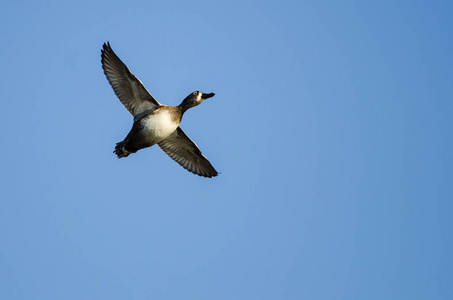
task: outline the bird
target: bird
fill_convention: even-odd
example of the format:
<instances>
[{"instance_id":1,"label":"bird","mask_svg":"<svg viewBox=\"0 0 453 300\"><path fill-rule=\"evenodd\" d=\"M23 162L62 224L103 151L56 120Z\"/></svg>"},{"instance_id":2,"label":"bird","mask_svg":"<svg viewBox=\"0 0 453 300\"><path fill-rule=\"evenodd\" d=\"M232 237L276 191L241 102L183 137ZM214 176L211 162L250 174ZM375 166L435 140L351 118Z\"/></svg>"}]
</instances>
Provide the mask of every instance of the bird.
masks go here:
<instances>
[{"instance_id":1,"label":"bird","mask_svg":"<svg viewBox=\"0 0 453 300\"><path fill-rule=\"evenodd\" d=\"M198 147L184 132L179 125L185 112L190 108L197 106L205 100L213 97L216 93L206 93L195 91L187 96L178 106L163 105L156 100L141 82L120 59L115 53L108 42L103 44L101 51L101 63L105 75L114 92L121 102L134 118L132 128L124 140L117 143L114 152L118 158L126 157L144 148L150 147L156 144L169 156L187 170L199 176L210 178L219 174L209 161L202 153Z\"/></svg>"}]
</instances>

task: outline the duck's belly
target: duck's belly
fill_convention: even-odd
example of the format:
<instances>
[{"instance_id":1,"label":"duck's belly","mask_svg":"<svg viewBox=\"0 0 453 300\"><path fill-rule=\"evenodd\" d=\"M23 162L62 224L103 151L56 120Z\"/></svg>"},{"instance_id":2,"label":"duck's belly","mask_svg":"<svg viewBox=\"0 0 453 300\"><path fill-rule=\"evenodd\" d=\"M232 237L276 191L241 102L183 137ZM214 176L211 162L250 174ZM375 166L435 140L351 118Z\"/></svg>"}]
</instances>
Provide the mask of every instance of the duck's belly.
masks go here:
<instances>
[{"instance_id":1,"label":"duck's belly","mask_svg":"<svg viewBox=\"0 0 453 300\"><path fill-rule=\"evenodd\" d=\"M176 130L180 123L175 122L170 113L166 111L162 111L157 114L152 114L142 120L142 123L144 127L143 130L148 139L153 141L153 143L157 143L166 138Z\"/></svg>"}]
</instances>

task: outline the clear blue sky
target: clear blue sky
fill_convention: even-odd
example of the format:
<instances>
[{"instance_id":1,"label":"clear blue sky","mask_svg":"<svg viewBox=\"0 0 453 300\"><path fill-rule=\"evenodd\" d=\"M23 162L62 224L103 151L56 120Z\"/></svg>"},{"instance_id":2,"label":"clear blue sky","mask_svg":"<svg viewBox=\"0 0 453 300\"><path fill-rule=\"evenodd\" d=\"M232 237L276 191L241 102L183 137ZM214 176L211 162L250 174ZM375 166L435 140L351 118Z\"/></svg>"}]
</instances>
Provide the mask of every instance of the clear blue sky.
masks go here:
<instances>
[{"instance_id":1,"label":"clear blue sky","mask_svg":"<svg viewBox=\"0 0 453 300\"><path fill-rule=\"evenodd\" d=\"M452 141L453 91L453 1L215 1L2 1L0 24L1 173L0 178L0 299L217 299L453 299L453 156ZM100 48L106 41L162 104L176 105L192 91L216 92L216 96L186 114L181 126L222 174L218 178L204 179L185 171L157 147L148 148L119 161L112 152L116 142L121 141L131 128L132 118L113 93L101 69Z\"/></svg>"}]
</instances>

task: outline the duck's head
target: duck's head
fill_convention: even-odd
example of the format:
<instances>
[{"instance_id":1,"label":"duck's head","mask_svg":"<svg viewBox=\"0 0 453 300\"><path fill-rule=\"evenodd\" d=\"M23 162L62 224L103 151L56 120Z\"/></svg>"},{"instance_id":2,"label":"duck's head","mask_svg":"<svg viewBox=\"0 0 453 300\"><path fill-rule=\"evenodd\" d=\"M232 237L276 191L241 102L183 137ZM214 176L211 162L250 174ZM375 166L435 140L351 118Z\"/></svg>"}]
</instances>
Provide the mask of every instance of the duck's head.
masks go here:
<instances>
[{"instance_id":1,"label":"duck's head","mask_svg":"<svg viewBox=\"0 0 453 300\"><path fill-rule=\"evenodd\" d=\"M182 102L180 105L182 108L183 112L190 108L198 105L205 100L214 96L216 94L214 93L208 93L210 94L199 92L201 91L195 91L187 96Z\"/></svg>"}]
</instances>

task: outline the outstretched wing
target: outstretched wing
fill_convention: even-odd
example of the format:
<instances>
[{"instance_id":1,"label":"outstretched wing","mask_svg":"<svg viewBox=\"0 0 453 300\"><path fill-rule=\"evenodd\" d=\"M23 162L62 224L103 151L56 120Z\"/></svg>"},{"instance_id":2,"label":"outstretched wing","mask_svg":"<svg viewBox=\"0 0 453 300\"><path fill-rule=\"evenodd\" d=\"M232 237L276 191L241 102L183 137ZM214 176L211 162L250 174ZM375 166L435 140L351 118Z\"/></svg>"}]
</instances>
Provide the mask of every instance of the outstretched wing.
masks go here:
<instances>
[{"instance_id":1,"label":"outstretched wing","mask_svg":"<svg viewBox=\"0 0 453 300\"><path fill-rule=\"evenodd\" d=\"M136 118L153 111L161 105L147 90L139 79L131 73L127 66L122 62L114 52L108 42L105 45L105 42L101 51L101 57L102 67L107 78L115 93L119 99L132 115Z\"/></svg>"},{"instance_id":2,"label":"outstretched wing","mask_svg":"<svg viewBox=\"0 0 453 300\"><path fill-rule=\"evenodd\" d=\"M209 177L217 176L218 172L214 168L205 156L201 152L195 143L184 133L179 126L169 137L158 143L160 148L183 167L189 171L200 176Z\"/></svg>"}]
</instances>

